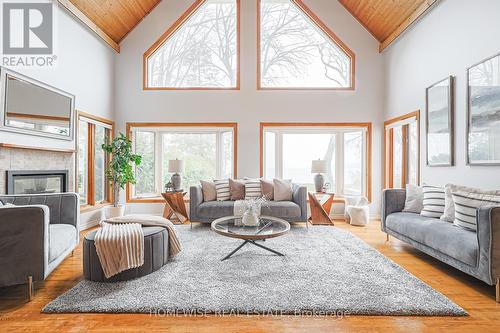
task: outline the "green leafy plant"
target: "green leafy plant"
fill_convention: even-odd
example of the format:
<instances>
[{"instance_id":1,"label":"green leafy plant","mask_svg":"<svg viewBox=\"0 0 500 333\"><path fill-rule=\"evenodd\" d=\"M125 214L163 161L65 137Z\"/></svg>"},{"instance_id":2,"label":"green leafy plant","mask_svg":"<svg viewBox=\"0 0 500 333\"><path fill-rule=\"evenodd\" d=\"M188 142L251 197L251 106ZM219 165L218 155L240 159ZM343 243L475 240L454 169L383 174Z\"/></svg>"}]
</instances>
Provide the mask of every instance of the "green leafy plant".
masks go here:
<instances>
[{"instance_id":1,"label":"green leafy plant","mask_svg":"<svg viewBox=\"0 0 500 333\"><path fill-rule=\"evenodd\" d=\"M102 145L103 150L111 155L111 158L107 167L106 174L107 179L112 183L114 190L114 207L118 207L120 189L125 189L126 184L135 184L136 182L133 165L137 166L141 164L142 156L135 154L133 154L132 143L123 133L121 133L111 141L111 143Z\"/></svg>"}]
</instances>

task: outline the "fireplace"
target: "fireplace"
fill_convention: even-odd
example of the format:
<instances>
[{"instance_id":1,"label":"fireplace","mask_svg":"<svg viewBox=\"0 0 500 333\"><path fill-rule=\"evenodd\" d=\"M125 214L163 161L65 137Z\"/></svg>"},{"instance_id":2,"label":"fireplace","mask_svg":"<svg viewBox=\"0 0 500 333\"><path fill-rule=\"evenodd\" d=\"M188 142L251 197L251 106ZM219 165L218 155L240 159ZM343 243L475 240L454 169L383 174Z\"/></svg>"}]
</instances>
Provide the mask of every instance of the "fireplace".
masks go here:
<instances>
[{"instance_id":1,"label":"fireplace","mask_svg":"<svg viewBox=\"0 0 500 333\"><path fill-rule=\"evenodd\" d=\"M67 170L53 170L35 171L15 170L13 171L7 171L7 194L41 194L67 192L68 188L68 176L69 174Z\"/></svg>"}]
</instances>

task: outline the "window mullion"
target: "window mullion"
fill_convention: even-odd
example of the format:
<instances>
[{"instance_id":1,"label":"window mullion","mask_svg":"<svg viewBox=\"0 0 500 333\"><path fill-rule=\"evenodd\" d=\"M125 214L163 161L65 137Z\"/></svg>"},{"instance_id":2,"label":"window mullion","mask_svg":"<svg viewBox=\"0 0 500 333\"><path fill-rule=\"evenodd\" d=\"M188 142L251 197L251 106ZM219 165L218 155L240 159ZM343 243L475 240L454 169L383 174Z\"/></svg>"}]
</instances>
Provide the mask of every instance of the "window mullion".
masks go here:
<instances>
[{"instance_id":1,"label":"window mullion","mask_svg":"<svg viewBox=\"0 0 500 333\"><path fill-rule=\"evenodd\" d=\"M88 205L95 206L95 185L94 181L95 177L95 167L94 163L95 153L94 147L95 137L95 125L91 123L88 123L88 176L88 188L87 199Z\"/></svg>"},{"instance_id":2,"label":"window mullion","mask_svg":"<svg viewBox=\"0 0 500 333\"><path fill-rule=\"evenodd\" d=\"M155 194L159 194L163 192L163 164L164 163L162 154L163 150L163 137L161 132L155 132L154 139L154 157L155 173L154 177L155 181Z\"/></svg>"},{"instance_id":3,"label":"window mullion","mask_svg":"<svg viewBox=\"0 0 500 333\"><path fill-rule=\"evenodd\" d=\"M217 131L216 134L216 178L220 179L222 176L222 150L222 135L220 131Z\"/></svg>"},{"instance_id":4,"label":"window mullion","mask_svg":"<svg viewBox=\"0 0 500 333\"><path fill-rule=\"evenodd\" d=\"M276 132L275 139L275 166L276 170L275 174L276 178L281 179L283 178L283 164L284 166L283 159L283 134L280 130L279 132Z\"/></svg>"},{"instance_id":5,"label":"window mullion","mask_svg":"<svg viewBox=\"0 0 500 333\"><path fill-rule=\"evenodd\" d=\"M344 133L339 131L336 135L336 193L343 195L344 193L344 172L345 168L344 161Z\"/></svg>"}]
</instances>

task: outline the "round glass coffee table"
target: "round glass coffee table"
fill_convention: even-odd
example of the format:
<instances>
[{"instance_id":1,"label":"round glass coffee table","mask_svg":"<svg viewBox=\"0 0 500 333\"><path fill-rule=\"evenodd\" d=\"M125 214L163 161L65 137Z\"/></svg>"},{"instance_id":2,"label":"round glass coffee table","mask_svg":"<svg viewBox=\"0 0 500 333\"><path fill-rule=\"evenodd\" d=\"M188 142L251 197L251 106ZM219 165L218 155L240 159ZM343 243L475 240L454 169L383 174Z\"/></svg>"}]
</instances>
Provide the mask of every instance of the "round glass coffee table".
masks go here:
<instances>
[{"instance_id":1,"label":"round glass coffee table","mask_svg":"<svg viewBox=\"0 0 500 333\"><path fill-rule=\"evenodd\" d=\"M290 229L290 224L286 221L279 218L268 216L261 216L259 226L243 226L241 217L229 216L214 220L211 225L211 229L222 236L245 240L238 247L222 259L222 261L228 259L238 251L245 245L249 243L273 253L280 256L284 256L284 254L269 248L255 241L264 241L267 239L278 237L287 233Z\"/></svg>"}]
</instances>

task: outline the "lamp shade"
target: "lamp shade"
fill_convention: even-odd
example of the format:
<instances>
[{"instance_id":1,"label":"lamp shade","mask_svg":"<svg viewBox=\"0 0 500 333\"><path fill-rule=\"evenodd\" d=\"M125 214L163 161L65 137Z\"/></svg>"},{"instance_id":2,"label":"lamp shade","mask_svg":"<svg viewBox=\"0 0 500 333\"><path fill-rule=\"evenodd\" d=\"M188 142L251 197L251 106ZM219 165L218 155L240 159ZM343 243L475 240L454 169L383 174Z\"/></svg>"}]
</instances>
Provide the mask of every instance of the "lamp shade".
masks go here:
<instances>
[{"instance_id":1,"label":"lamp shade","mask_svg":"<svg viewBox=\"0 0 500 333\"><path fill-rule=\"evenodd\" d=\"M325 160L321 160L317 159L319 160L313 160L312 163L311 169L311 173L326 173L327 171L327 164Z\"/></svg>"},{"instance_id":2,"label":"lamp shade","mask_svg":"<svg viewBox=\"0 0 500 333\"><path fill-rule=\"evenodd\" d=\"M168 172L173 173L182 173L184 170L184 162L185 161L176 159L177 160L169 160L168 168Z\"/></svg>"}]
</instances>

